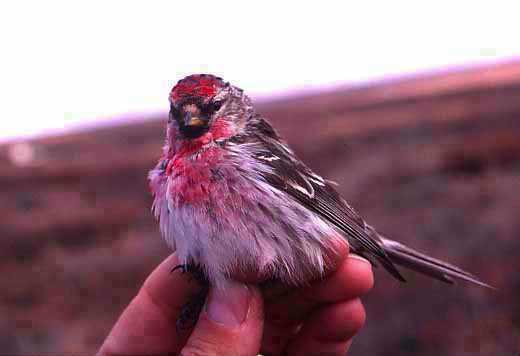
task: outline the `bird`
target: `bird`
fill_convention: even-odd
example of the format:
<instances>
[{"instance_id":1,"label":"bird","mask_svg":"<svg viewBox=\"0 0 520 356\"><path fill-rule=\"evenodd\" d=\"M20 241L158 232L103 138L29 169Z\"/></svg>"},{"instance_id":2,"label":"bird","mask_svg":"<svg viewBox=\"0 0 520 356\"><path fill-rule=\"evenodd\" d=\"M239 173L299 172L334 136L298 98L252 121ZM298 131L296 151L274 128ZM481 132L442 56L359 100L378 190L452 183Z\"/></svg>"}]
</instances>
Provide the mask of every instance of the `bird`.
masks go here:
<instances>
[{"instance_id":1,"label":"bird","mask_svg":"<svg viewBox=\"0 0 520 356\"><path fill-rule=\"evenodd\" d=\"M169 94L170 109L166 129L166 140L158 163L148 174L150 189L154 197L151 211L159 222L161 234L171 249L175 250L180 262L179 267L192 272L209 286L225 289L242 271L253 271L266 280L276 280L287 286L299 286L321 277L330 263L330 255L338 243L348 243L350 252L365 258L375 266L380 265L399 281L406 281L397 266L403 267L444 282L452 284L456 280L462 280L479 286L493 288L476 276L456 266L418 251L383 235L365 221L361 216L336 190L336 184L320 176L303 163L266 118L257 112L251 99L239 88L217 76L209 74L192 74L178 81Z\"/></svg>"}]
</instances>

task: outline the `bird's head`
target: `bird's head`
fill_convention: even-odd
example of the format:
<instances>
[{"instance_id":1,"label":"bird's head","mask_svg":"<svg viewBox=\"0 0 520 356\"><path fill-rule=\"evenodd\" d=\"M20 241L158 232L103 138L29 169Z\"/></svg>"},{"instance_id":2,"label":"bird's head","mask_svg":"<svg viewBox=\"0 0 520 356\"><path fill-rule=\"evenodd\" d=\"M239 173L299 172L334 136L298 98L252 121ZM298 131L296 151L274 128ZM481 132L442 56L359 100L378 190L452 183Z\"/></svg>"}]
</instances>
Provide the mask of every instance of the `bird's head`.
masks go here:
<instances>
[{"instance_id":1,"label":"bird's head","mask_svg":"<svg viewBox=\"0 0 520 356\"><path fill-rule=\"evenodd\" d=\"M236 133L245 122L248 112L252 111L251 101L244 95L242 90L231 85L221 78L208 74L198 74L185 77L174 86L169 97L170 103L169 126L178 133L179 138L186 140L195 140L210 133L214 139L231 136Z\"/></svg>"}]
</instances>

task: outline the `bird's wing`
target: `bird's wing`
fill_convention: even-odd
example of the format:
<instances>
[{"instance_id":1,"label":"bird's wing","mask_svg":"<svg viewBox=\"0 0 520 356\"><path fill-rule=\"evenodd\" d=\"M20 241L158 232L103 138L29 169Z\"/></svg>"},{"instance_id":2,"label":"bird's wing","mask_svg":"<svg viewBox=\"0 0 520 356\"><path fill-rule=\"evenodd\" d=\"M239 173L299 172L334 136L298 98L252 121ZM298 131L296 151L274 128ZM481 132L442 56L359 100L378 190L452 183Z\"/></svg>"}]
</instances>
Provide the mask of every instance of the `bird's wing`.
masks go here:
<instances>
[{"instance_id":1,"label":"bird's wing","mask_svg":"<svg viewBox=\"0 0 520 356\"><path fill-rule=\"evenodd\" d=\"M324 179L310 169L300 160L294 154L280 138L269 123L259 116L249 121L246 134L241 137L236 137L237 140L253 140L255 144L254 158L271 169L262 174L267 182L290 196L310 210L314 212L344 233L352 250L357 253L365 256L371 260L375 257L393 276L400 280L405 280L396 268L375 236L367 229L364 221L358 213L342 198L329 181Z\"/></svg>"}]
</instances>

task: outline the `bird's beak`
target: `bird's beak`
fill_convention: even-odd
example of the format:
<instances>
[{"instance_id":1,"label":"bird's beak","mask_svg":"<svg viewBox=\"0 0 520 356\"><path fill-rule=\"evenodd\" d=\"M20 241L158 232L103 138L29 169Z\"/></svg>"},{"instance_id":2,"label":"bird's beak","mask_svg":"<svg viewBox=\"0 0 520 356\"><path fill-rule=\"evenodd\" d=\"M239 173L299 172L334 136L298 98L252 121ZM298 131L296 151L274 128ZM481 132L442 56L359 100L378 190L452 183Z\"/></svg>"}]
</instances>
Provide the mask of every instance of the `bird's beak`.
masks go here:
<instances>
[{"instance_id":1,"label":"bird's beak","mask_svg":"<svg viewBox=\"0 0 520 356\"><path fill-rule=\"evenodd\" d=\"M190 112L189 111L185 113L184 120L184 125L187 127L202 127L205 125L205 121L200 118L201 117L195 116Z\"/></svg>"}]
</instances>

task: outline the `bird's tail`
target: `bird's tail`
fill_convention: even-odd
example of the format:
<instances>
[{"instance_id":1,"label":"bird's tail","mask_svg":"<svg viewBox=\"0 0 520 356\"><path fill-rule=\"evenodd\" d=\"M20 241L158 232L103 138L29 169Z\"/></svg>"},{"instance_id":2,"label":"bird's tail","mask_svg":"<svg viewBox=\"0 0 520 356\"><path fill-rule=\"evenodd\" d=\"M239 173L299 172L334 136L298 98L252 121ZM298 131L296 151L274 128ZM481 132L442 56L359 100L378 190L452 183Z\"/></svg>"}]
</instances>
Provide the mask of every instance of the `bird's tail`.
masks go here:
<instances>
[{"instance_id":1,"label":"bird's tail","mask_svg":"<svg viewBox=\"0 0 520 356\"><path fill-rule=\"evenodd\" d=\"M378 239L385 252L392 262L396 264L442 281L448 283L453 284L455 279L459 279L484 287L494 289L495 288L482 281L477 277L465 271L458 267L443 261L439 260L417 251L400 243L382 236L378 233Z\"/></svg>"}]
</instances>

